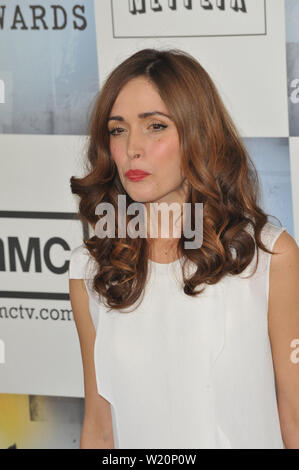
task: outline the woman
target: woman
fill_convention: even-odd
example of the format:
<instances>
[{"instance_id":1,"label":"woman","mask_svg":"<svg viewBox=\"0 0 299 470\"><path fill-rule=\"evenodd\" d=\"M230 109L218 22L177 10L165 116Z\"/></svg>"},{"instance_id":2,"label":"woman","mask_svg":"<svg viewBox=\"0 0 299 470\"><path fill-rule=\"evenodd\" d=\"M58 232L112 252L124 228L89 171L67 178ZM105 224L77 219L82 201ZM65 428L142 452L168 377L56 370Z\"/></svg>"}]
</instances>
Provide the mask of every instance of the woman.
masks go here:
<instances>
[{"instance_id":1,"label":"woman","mask_svg":"<svg viewBox=\"0 0 299 470\"><path fill-rule=\"evenodd\" d=\"M102 236L98 232L72 251L69 270L71 304L80 342L84 373L85 411L80 448L268 448L299 447L299 388L298 365L290 359L290 342L299 335L298 291L299 277L299 248L285 228L271 224L258 204L259 187L257 173L236 129L209 75L193 57L183 51L144 49L129 57L110 74L97 98L90 121L87 175L82 178L71 177L71 190L80 197L79 216L95 229L104 216L97 208L100 203L109 203L116 209L115 225L120 226L117 208L119 195L126 196L126 209L134 202L145 208L144 214L152 221L151 208L156 203L176 204L182 214L183 203L191 205L192 227L197 226L196 204L203 203L202 244L188 249L184 218L175 220L180 232L161 238L164 221L158 220L158 237L151 237L147 224L145 237L132 237L128 231L120 236ZM130 170L146 172L147 176L137 177ZM125 215L127 227L135 214Z\"/></svg>"}]
</instances>

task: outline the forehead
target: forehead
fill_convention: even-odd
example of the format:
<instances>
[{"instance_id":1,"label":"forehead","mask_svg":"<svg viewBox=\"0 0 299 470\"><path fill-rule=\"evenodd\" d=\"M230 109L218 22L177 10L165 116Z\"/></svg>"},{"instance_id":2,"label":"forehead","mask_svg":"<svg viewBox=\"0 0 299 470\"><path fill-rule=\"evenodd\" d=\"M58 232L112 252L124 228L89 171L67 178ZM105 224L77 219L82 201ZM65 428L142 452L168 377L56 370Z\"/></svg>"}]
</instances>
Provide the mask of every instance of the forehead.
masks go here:
<instances>
[{"instance_id":1,"label":"forehead","mask_svg":"<svg viewBox=\"0 0 299 470\"><path fill-rule=\"evenodd\" d=\"M118 110L124 112L135 111L142 112L148 109L156 108L167 113L167 108L154 85L149 80L139 77L131 80L122 87L112 107L113 112Z\"/></svg>"}]
</instances>

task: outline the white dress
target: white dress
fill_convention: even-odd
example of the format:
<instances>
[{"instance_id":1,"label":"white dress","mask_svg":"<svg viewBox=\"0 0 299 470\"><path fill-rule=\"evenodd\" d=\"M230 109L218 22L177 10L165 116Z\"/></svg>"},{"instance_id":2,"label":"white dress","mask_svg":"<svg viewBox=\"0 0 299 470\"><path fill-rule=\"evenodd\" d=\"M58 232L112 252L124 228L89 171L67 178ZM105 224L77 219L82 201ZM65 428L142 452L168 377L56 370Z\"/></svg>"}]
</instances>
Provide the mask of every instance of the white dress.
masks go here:
<instances>
[{"instance_id":1,"label":"white dress","mask_svg":"<svg viewBox=\"0 0 299 470\"><path fill-rule=\"evenodd\" d=\"M89 280L95 271L95 262L83 244L72 250L69 268L69 278L83 278L88 292L90 313L96 332L94 359L98 393L111 403L115 448L173 449L236 448L284 448L280 426L276 396L274 371L267 322L269 286L269 272L271 256L259 249L259 263L257 271L251 278L246 278L255 265L256 255L244 272L237 276L227 275L215 285L207 285L204 293L195 298L188 297L181 288L181 259L169 264L163 264L149 261L150 274L143 300L137 309L130 313L122 313L133 308L120 311L108 310L91 289ZM272 249L279 235L286 229L267 222L263 229L262 240L268 248Z\"/></svg>"}]
</instances>

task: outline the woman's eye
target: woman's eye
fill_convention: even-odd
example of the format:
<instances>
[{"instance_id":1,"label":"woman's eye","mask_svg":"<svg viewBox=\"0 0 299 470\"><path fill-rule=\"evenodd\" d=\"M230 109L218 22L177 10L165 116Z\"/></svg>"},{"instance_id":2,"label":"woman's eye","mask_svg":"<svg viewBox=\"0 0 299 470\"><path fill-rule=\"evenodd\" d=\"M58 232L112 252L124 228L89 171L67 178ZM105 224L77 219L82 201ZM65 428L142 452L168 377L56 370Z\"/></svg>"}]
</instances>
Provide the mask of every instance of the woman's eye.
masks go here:
<instances>
[{"instance_id":1,"label":"woman's eye","mask_svg":"<svg viewBox=\"0 0 299 470\"><path fill-rule=\"evenodd\" d=\"M116 127L110 130L108 130L108 133L113 136L120 135L117 133L115 133L115 131L119 131L120 130L121 132L122 128L118 127Z\"/></svg>"},{"instance_id":2,"label":"woman's eye","mask_svg":"<svg viewBox=\"0 0 299 470\"><path fill-rule=\"evenodd\" d=\"M123 129L124 128L116 127L109 130L108 131L109 135L116 136L120 135L122 133ZM153 128L155 131L159 131L167 127L168 126L160 123L153 123L148 127L154 126L158 126Z\"/></svg>"},{"instance_id":3,"label":"woman's eye","mask_svg":"<svg viewBox=\"0 0 299 470\"><path fill-rule=\"evenodd\" d=\"M161 128L162 126L162 128L166 128L167 126L160 123L154 123L151 125L156 126L161 126L160 128L157 129L156 127L155 130L161 130Z\"/></svg>"}]
</instances>

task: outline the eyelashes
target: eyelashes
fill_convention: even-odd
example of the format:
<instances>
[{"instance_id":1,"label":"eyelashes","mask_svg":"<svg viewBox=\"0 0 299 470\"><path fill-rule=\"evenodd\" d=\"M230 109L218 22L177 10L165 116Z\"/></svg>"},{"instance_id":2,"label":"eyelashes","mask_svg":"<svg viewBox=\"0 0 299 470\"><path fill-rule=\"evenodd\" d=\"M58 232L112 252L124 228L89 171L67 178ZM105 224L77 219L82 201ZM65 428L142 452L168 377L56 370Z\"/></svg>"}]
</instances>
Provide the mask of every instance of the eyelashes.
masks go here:
<instances>
[{"instance_id":1,"label":"eyelashes","mask_svg":"<svg viewBox=\"0 0 299 470\"><path fill-rule=\"evenodd\" d=\"M110 130L108 130L108 134L114 137L115 137L122 134L122 132L119 133L115 133L115 131L121 131L124 129L120 127L115 127ZM153 126L160 126L160 128L155 130L154 132L158 132L169 126L159 123L154 123L150 125Z\"/></svg>"}]
</instances>

